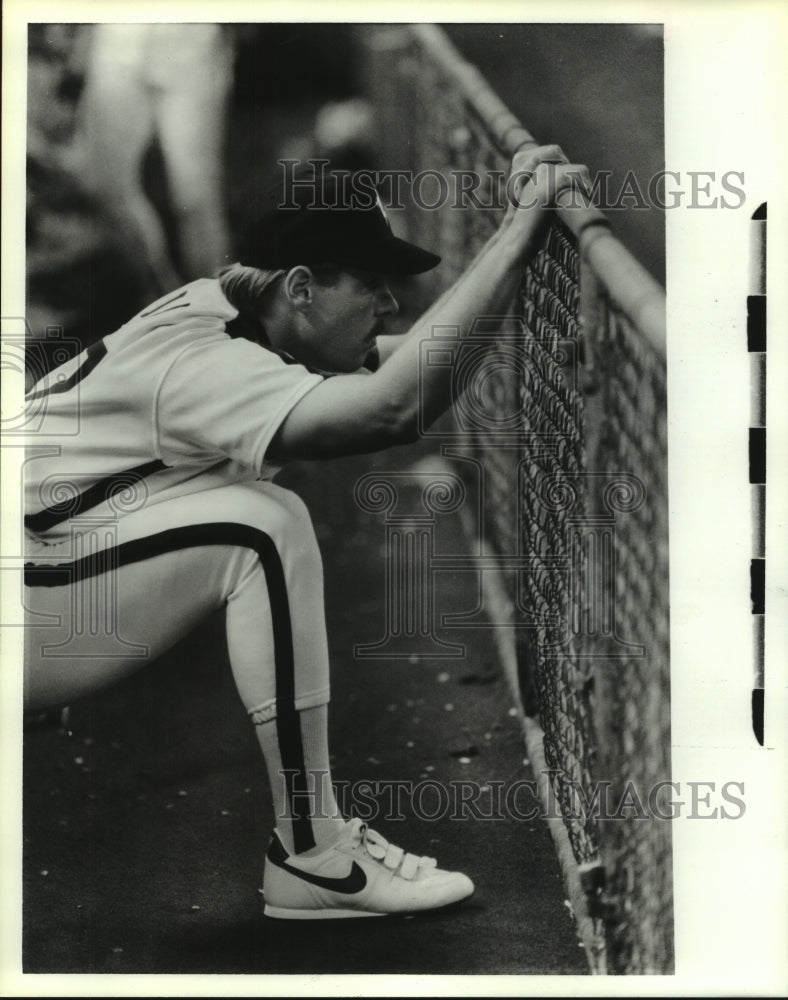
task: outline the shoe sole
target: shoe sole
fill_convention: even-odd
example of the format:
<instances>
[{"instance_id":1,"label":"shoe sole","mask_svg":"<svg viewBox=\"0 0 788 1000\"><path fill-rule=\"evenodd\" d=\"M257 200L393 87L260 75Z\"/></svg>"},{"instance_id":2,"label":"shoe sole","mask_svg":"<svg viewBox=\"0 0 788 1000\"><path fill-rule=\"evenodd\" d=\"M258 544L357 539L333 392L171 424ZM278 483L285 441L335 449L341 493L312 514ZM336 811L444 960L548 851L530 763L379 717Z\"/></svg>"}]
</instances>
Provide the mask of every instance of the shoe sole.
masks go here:
<instances>
[{"instance_id":1,"label":"shoe sole","mask_svg":"<svg viewBox=\"0 0 788 1000\"><path fill-rule=\"evenodd\" d=\"M432 907L409 909L386 912L367 911L358 909L328 908L322 909L299 909L275 906L265 903L263 911L265 916L275 919L310 920L339 919L375 917L405 917L425 913L436 913L453 910L470 898L470 895L458 900Z\"/></svg>"},{"instance_id":2,"label":"shoe sole","mask_svg":"<svg viewBox=\"0 0 788 1000\"><path fill-rule=\"evenodd\" d=\"M342 919L349 918L382 917L390 914L351 909L296 909L281 907L265 904L264 909L264 915L271 918L278 919L303 920Z\"/></svg>"}]
</instances>

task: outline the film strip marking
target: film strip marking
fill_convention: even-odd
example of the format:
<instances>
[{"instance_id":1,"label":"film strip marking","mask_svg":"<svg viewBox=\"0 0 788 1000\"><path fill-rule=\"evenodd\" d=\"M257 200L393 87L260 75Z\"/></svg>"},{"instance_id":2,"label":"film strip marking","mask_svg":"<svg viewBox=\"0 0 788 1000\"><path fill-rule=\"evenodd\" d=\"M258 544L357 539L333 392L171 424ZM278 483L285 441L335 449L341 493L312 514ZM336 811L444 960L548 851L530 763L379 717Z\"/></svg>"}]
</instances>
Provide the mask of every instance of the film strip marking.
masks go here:
<instances>
[{"instance_id":1,"label":"film strip marking","mask_svg":"<svg viewBox=\"0 0 788 1000\"><path fill-rule=\"evenodd\" d=\"M759 744L764 746L765 650L765 536L766 514L766 329L767 304L766 287L766 241L767 205L764 201L754 213L751 220L749 292L747 299L747 345L750 361L749 478L751 497L752 539L750 569L751 612L752 616L754 677L751 707L753 732Z\"/></svg>"}]
</instances>

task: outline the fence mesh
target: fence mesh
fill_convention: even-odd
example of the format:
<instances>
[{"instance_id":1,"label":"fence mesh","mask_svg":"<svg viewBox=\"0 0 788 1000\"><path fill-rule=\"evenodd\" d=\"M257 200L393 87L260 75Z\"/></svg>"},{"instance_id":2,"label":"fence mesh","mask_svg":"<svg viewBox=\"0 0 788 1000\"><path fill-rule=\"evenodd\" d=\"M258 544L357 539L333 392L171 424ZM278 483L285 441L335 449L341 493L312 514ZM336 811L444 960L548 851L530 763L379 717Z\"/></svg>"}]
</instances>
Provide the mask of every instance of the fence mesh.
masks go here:
<instances>
[{"instance_id":1,"label":"fence mesh","mask_svg":"<svg viewBox=\"0 0 788 1000\"><path fill-rule=\"evenodd\" d=\"M601 274L569 225L556 218L542 249L525 271L515 310L523 328L513 363L510 342L487 353L480 391L492 415L519 414L515 436L508 423L492 419L466 430L465 448L484 450L485 483L483 528L489 548L503 555L519 555L520 571L506 573L511 621L516 627L520 683L526 714L537 716L544 734L544 754L584 888L595 938L590 954L593 969L610 973L671 972L673 967L672 877L670 824L653 816L666 805L652 794L670 775L665 357L650 317L624 308L613 284L634 286L631 302L654 296L653 284L601 225L607 259ZM365 36L375 55L371 97L381 124L387 168L442 172L448 183L443 193L433 175L421 188L422 202L434 196L439 209L411 213L409 236L442 253L443 265L430 275L432 294L454 281L500 223L500 210L460 207L453 196L459 171L478 178L477 203L486 204L509 167L513 147L529 138L477 73L463 61L438 29L422 27L378 30Z\"/></svg>"}]
</instances>

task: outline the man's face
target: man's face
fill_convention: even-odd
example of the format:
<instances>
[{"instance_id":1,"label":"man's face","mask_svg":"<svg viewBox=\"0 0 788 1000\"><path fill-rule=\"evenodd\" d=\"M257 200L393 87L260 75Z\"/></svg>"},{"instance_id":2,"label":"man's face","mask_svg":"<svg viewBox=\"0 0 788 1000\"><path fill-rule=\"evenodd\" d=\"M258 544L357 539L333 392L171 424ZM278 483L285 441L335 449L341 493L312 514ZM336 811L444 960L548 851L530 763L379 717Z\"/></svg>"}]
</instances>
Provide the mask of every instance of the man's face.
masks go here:
<instances>
[{"instance_id":1,"label":"man's face","mask_svg":"<svg viewBox=\"0 0 788 1000\"><path fill-rule=\"evenodd\" d=\"M312 279L312 299L309 310L309 327L302 346L311 357L302 359L328 371L347 373L358 370L375 344L376 337L383 332L385 319L398 313L398 305L384 277L378 274L353 269L340 272L336 279L326 283Z\"/></svg>"}]
</instances>

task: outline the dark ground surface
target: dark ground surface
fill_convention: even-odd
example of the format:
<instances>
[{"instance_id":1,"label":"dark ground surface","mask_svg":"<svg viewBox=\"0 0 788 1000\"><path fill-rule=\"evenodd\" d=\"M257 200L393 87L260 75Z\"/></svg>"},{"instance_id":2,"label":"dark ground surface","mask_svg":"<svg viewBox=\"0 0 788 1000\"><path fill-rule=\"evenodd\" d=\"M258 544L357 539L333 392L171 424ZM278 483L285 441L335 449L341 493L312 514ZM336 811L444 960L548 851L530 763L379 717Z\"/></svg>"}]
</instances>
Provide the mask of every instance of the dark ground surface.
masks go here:
<instances>
[{"instance_id":1,"label":"dark ground surface","mask_svg":"<svg viewBox=\"0 0 788 1000\"><path fill-rule=\"evenodd\" d=\"M438 857L442 865L468 872L478 888L470 901L452 910L405 919L292 924L264 919L260 893L263 854L272 822L265 774L253 732L232 685L221 619L218 615L155 665L113 689L72 706L67 733L52 729L27 732L25 744L24 957L27 972L162 973L584 974L587 967L564 896L550 834L542 819L456 819L429 794L422 801L437 820L392 819L385 792L374 798L381 812L373 825L396 844ZM352 646L381 638L384 628L383 521L354 508L349 486L373 462L343 462L329 480L332 500L327 511L325 467L303 465L291 469L288 479L311 505L325 560L333 687L330 726L335 781L411 781L502 783L505 789L527 776L519 720L508 713L513 701L492 654L489 631L442 632L440 637L468 644L465 658L454 660L355 660ZM471 609L477 597L472 577L444 572L437 611ZM438 542L452 552L463 543L455 520L446 518ZM476 800L483 815L491 812L491 792ZM479 751L464 764L453 754L475 747ZM520 794L516 807L525 814L532 802ZM410 812L410 797L401 797L402 815ZM349 484L345 493L333 488L340 477Z\"/></svg>"}]
</instances>

